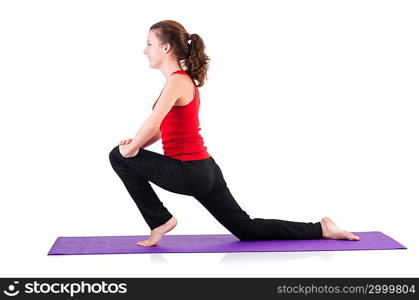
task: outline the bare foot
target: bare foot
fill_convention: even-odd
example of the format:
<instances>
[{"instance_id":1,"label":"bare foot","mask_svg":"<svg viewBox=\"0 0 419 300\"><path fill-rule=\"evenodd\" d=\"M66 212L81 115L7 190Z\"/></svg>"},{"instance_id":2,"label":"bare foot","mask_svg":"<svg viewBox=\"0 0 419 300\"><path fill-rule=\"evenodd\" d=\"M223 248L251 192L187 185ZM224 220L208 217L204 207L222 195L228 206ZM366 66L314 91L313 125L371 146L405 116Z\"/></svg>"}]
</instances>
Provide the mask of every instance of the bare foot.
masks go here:
<instances>
[{"instance_id":1,"label":"bare foot","mask_svg":"<svg viewBox=\"0 0 419 300\"><path fill-rule=\"evenodd\" d=\"M164 235L166 233L173 229L177 224L177 221L175 217L173 217L170 219L164 224L152 230L149 238L148 239L143 241L137 242L137 245L146 246L153 246L157 244L161 239Z\"/></svg>"},{"instance_id":2,"label":"bare foot","mask_svg":"<svg viewBox=\"0 0 419 300\"><path fill-rule=\"evenodd\" d=\"M360 237L350 232L343 230L336 226L336 225L329 217L324 217L320 222L322 227L323 235L324 238L335 239L361 240L360 239Z\"/></svg>"}]
</instances>

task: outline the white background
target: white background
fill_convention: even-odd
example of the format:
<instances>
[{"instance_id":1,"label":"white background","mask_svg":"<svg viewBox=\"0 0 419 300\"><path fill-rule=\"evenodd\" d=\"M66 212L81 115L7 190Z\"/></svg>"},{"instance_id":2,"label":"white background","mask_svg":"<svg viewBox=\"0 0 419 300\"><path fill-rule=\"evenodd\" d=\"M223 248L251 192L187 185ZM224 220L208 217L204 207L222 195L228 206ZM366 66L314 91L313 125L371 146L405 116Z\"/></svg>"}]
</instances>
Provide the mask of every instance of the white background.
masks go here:
<instances>
[{"instance_id":1,"label":"white background","mask_svg":"<svg viewBox=\"0 0 419 300\"><path fill-rule=\"evenodd\" d=\"M418 276L419 239L416 228L419 173L419 103L419 41L419 4L415 1L167 1L4 1L0 2L0 37L1 219L0 276L38 276L235 277ZM198 34L204 39L207 55L211 58L208 80L201 89L201 133L209 152L221 167L230 190L240 205L250 216L308 222L316 222L328 215L342 228L353 232L381 231L406 246L407 250L222 253L46 256L57 236L122 235L147 235L149 229L122 183L110 166L108 153L120 140L133 137L148 115L164 84L164 78L159 70L151 69L144 53L148 30L153 23L171 18L183 24L188 32ZM168 234L204 234L229 233L192 197L174 194L152 185L164 204L178 220L178 226ZM147 149L162 153L161 141Z\"/></svg>"}]
</instances>

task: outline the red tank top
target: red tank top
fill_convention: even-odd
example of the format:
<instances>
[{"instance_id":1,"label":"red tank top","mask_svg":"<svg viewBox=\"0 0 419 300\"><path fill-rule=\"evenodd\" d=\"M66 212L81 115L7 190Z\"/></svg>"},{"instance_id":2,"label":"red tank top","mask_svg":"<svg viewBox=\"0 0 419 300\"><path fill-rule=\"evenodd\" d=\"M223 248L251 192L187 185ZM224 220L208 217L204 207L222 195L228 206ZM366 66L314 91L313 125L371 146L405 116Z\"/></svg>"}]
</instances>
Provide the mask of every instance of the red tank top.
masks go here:
<instances>
[{"instance_id":1,"label":"red tank top","mask_svg":"<svg viewBox=\"0 0 419 300\"><path fill-rule=\"evenodd\" d=\"M199 112L200 102L199 91L191 77L184 70L178 70L172 73L186 74L191 79L195 87L195 97L191 102L185 105L177 106L174 105L162 121L160 127L164 155L180 160L184 161L204 159L210 157L207 151L202 137L199 132L201 130L198 116ZM153 110L159 98L157 99L153 106Z\"/></svg>"}]
</instances>

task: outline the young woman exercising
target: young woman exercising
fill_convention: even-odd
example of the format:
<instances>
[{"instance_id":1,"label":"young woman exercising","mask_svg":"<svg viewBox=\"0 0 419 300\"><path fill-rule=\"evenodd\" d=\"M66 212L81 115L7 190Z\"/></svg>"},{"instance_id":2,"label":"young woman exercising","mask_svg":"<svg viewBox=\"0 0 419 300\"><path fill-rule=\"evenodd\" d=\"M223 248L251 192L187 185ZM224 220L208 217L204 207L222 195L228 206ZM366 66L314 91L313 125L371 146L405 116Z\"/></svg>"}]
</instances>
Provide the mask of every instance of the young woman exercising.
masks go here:
<instances>
[{"instance_id":1,"label":"young woman exercising","mask_svg":"<svg viewBox=\"0 0 419 300\"><path fill-rule=\"evenodd\" d=\"M199 87L203 86L207 71L209 58L204 52L205 46L201 37L196 34L189 34L181 24L172 20L164 20L151 26L147 38L147 45L144 51L148 58L150 67L160 70L167 80L159 97L154 104L151 113L140 128L134 138L123 140L111 150L109 157L112 167L120 178L141 212L151 231L149 239L136 243L142 246L156 246L163 236L177 225L177 221L162 203L151 186L151 182L164 189L175 193L192 196L198 200L220 223L241 241L296 239L314 239L321 238L359 240L358 236L341 229L328 217L324 217L320 222L314 223L295 222L276 219L250 218L234 199L223 177L222 171L214 159L208 152L200 133L198 113L200 105ZM161 138L164 151L164 155L144 149Z\"/></svg>"}]
</instances>

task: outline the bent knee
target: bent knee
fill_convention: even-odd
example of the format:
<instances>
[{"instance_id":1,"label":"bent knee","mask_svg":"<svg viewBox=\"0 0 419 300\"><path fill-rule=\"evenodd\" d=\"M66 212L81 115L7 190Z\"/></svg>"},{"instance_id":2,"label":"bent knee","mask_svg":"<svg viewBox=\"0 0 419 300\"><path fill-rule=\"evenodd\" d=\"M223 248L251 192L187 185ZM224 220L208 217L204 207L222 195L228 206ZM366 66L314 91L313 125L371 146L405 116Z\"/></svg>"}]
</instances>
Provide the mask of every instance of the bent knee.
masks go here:
<instances>
[{"instance_id":1,"label":"bent knee","mask_svg":"<svg viewBox=\"0 0 419 300\"><path fill-rule=\"evenodd\" d=\"M254 237L254 236L249 233L243 233L239 234L235 234L236 237L241 241L253 241L258 239Z\"/></svg>"},{"instance_id":2,"label":"bent knee","mask_svg":"<svg viewBox=\"0 0 419 300\"><path fill-rule=\"evenodd\" d=\"M264 238L253 233L253 232L247 231L248 232L243 232L234 235L241 241L253 241L264 240Z\"/></svg>"},{"instance_id":3,"label":"bent knee","mask_svg":"<svg viewBox=\"0 0 419 300\"><path fill-rule=\"evenodd\" d=\"M234 236L235 236L241 241L250 241L255 240L257 239L254 233L251 231L249 222L245 222L248 223L245 225L237 226L238 224L229 228L230 232L232 232Z\"/></svg>"},{"instance_id":4,"label":"bent knee","mask_svg":"<svg viewBox=\"0 0 419 300\"><path fill-rule=\"evenodd\" d=\"M242 226L234 228L233 234L241 241L254 241L267 239L259 232L255 232L254 229L254 223L258 218L251 219L249 216L249 221L245 222Z\"/></svg>"},{"instance_id":5,"label":"bent knee","mask_svg":"<svg viewBox=\"0 0 419 300\"><path fill-rule=\"evenodd\" d=\"M119 151L119 145L115 146L110 152L109 155L109 159L112 164L115 160L116 160L120 158L121 155Z\"/></svg>"}]
</instances>

